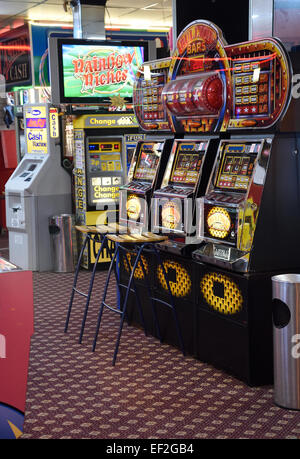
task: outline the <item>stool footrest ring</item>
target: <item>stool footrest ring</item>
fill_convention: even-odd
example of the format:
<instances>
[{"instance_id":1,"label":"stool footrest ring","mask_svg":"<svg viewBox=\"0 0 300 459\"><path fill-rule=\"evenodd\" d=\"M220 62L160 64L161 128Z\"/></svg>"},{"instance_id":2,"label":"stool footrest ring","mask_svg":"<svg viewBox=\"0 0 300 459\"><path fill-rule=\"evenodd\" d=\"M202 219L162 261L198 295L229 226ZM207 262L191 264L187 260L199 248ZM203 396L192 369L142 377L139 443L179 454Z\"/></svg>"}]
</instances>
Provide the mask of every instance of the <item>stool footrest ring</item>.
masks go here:
<instances>
[{"instance_id":1,"label":"stool footrest ring","mask_svg":"<svg viewBox=\"0 0 300 459\"><path fill-rule=\"evenodd\" d=\"M81 296L88 297L88 294L85 293L73 287L73 290L77 293L81 295Z\"/></svg>"},{"instance_id":2,"label":"stool footrest ring","mask_svg":"<svg viewBox=\"0 0 300 459\"><path fill-rule=\"evenodd\" d=\"M103 305L109 309L110 310L119 314L120 315L122 315L122 311L119 309L113 307L104 302L103 301Z\"/></svg>"}]
</instances>

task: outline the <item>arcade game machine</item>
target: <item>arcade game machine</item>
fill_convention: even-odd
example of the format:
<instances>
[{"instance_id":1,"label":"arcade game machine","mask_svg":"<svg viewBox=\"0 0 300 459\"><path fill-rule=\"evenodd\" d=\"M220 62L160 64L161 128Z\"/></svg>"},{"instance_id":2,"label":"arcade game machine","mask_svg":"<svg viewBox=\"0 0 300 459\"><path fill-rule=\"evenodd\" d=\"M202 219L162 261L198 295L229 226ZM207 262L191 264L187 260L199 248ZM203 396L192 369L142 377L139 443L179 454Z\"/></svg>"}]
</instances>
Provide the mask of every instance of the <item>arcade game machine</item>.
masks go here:
<instances>
[{"instance_id":1,"label":"arcade game machine","mask_svg":"<svg viewBox=\"0 0 300 459\"><path fill-rule=\"evenodd\" d=\"M222 368L251 385L271 384L273 379L272 304L271 276L277 273L299 270L300 251L297 237L300 229L299 202L299 160L295 153L298 148L295 132L280 132L280 123L289 105L291 93L291 68L288 55L283 46L277 39L271 38L226 46L224 60L229 63L227 105L222 122L230 137L220 141L216 158L205 195L198 199L198 222L197 233L201 246L192 253L195 263L195 291L196 313L195 351L198 358Z\"/></svg>"},{"instance_id":2,"label":"arcade game machine","mask_svg":"<svg viewBox=\"0 0 300 459\"><path fill-rule=\"evenodd\" d=\"M71 196L71 178L61 165L61 151L59 137L58 109L50 104L26 104L24 108L24 122L26 145L25 155L5 185L6 209L6 218L9 235L9 254L11 262L25 270L40 271L51 271L53 267L51 244L49 229L49 217L62 214L68 214L72 213Z\"/></svg>"},{"instance_id":3,"label":"arcade game machine","mask_svg":"<svg viewBox=\"0 0 300 459\"><path fill-rule=\"evenodd\" d=\"M135 82L133 97L134 110L140 127L147 134L145 139L138 142L134 151L128 175L128 183L120 189L120 222L131 227L132 231L148 231L150 227L152 197L155 190L160 187L170 152L173 138L167 118L166 110L162 103L162 91L167 79L167 72L170 58L147 62L138 70Z\"/></svg>"},{"instance_id":4,"label":"arcade game machine","mask_svg":"<svg viewBox=\"0 0 300 459\"><path fill-rule=\"evenodd\" d=\"M192 291L192 270L191 251L195 249L193 238L195 238L195 206L196 198L204 194L217 149L222 122L220 120L226 108L226 69L223 64L224 48L224 40L217 28L202 36L198 26L192 25L188 34L178 37L177 48L170 60L159 60L144 64L142 75L147 75L147 67L150 67L151 79L147 80L142 78L136 87L135 108L138 120L142 128L147 131L171 131L175 137L165 170L161 186L154 191L151 219L151 227L153 232L161 232L169 235L169 241L159 244L165 269L168 274L170 286L178 309L178 315L186 325L183 329L186 340L185 346L187 351L194 353L193 334L190 329L190 321L193 322L194 312ZM165 340L173 343L173 336L177 342L176 331L170 329L169 311L157 305L158 314L162 328L161 332ZM160 269L154 264L151 269L154 284L163 300L167 295L167 287ZM148 104L153 103L153 93L159 96L159 111L153 113L153 106ZM204 23L201 28L207 32L207 27Z\"/></svg>"},{"instance_id":5,"label":"arcade game machine","mask_svg":"<svg viewBox=\"0 0 300 459\"><path fill-rule=\"evenodd\" d=\"M120 189L120 223L129 227L132 232L144 232L151 229L152 207L153 192L160 187L171 149L174 137L171 132L166 110L161 101L162 91L167 80L170 58L165 58L154 61L148 61L139 68L135 82L133 97L134 111L140 127L144 133L145 138L137 142L133 155L128 175L128 183ZM134 262L133 257L128 253L126 257L120 256L120 275L122 284L127 281ZM135 300L133 295L128 302L128 315L139 324L139 317L135 317ZM144 278L141 265L137 268L134 280L137 286L141 283L144 289ZM148 305L145 312L147 325L152 328L150 305ZM143 263L148 274L151 263L151 257L143 255Z\"/></svg>"},{"instance_id":6,"label":"arcade game machine","mask_svg":"<svg viewBox=\"0 0 300 459\"><path fill-rule=\"evenodd\" d=\"M119 220L119 188L126 183L128 163L127 155L137 142L139 135L139 127L133 112L132 98L134 79L138 68L148 56L148 42L123 42L62 38L50 37L49 46L51 69L51 81L52 99L61 104L67 104L67 113L73 116L74 140L74 177L76 220L77 225L91 225L111 223ZM89 269L93 266L99 246L92 241L87 247L82 260L82 267ZM104 251L99 260L99 267L106 267L110 259L109 251ZM55 74L57 66L59 70L59 79ZM83 242L80 238L78 250Z\"/></svg>"}]
</instances>

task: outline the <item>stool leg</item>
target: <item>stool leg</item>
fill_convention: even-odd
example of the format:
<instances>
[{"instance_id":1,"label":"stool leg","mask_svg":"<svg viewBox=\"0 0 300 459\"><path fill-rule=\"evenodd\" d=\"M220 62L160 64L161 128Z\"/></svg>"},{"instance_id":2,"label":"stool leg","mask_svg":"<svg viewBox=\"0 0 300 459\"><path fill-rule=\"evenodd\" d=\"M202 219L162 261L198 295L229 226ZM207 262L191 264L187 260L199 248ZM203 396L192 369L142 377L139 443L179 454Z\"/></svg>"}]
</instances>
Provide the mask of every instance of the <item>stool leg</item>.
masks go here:
<instances>
[{"instance_id":1,"label":"stool leg","mask_svg":"<svg viewBox=\"0 0 300 459\"><path fill-rule=\"evenodd\" d=\"M116 360L119 346L123 327L124 320L126 312L128 299L132 281L133 281L134 275L136 269L143 249L143 245L142 245L138 252L129 280L123 307L119 329L115 348L112 364L114 367Z\"/></svg>"},{"instance_id":2,"label":"stool leg","mask_svg":"<svg viewBox=\"0 0 300 459\"><path fill-rule=\"evenodd\" d=\"M88 233L85 238L84 242L82 246L78 260L74 277L73 285L68 309L64 332L66 333L67 331L70 317L74 298L75 290L80 269L81 262L84 251L88 241L90 237Z\"/></svg>"},{"instance_id":3,"label":"stool leg","mask_svg":"<svg viewBox=\"0 0 300 459\"><path fill-rule=\"evenodd\" d=\"M155 325L157 331L158 337L161 343L162 343L162 339L161 336L159 323L156 311L155 302L154 302L152 294L150 285L148 279L145 267L141 256L141 265L143 274L145 281L146 286L148 293L149 298L151 299L151 307L154 319Z\"/></svg>"},{"instance_id":4,"label":"stool leg","mask_svg":"<svg viewBox=\"0 0 300 459\"><path fill-rule=\"evenodd\" d=\"M147 330L142 307L139 294L135 284L134 279L133 279L132 283L135 294L135 298L136 302L139 312L140 317L144 330L145 336L147 336Z\"/></svg>"},{"instance_id":5,"label":"stool leg","mask_svg":"<svg viewBox=\"0 0 300 459\"><path fill-rule=\"evenodd\" d=\"M111 261L107 276L107 277L104 289L101 303L98 315L96 330L93 343L92 351L94 352L96 347L97 339L101 323L102 316L106 297L109 284L109 282L113 267L115 261L119 250L119 246L117 244L117 247Z\"/></svg>"},{"instance_id":6,"label":"stool leg","mask_svg":"<svg viewBox=\"0 0 300 459\"><path fill-rule=\"evenodd\" d=\"M169 282L166 271L158 251L156 247L154 247L154 251L155 251L158 262L162 268L163 273L167 286L170 299L171 303L171 307L174 318L176 328L181 348L183 355L185 355L185 352L183 340L179 323L175 306L173 299L173 295L170 287Z\"/></svg>"},{"instance_id":7,"label":"stool leg","mask_svg":"<svg viewBox=\"0 0 300 459\"><path fill-rule=\"evenodd\" d=\"M79 344L81 344L83 336L89 306L91 295L93 287L95 275L97 267L98 262L101 254L104 249L106 244L107 244L107 239L105 235L103 238L94 263L93 269L90 282L88 291L86 304L83 317L82 322L79 340Z\"/></svg>"}]
</instances>

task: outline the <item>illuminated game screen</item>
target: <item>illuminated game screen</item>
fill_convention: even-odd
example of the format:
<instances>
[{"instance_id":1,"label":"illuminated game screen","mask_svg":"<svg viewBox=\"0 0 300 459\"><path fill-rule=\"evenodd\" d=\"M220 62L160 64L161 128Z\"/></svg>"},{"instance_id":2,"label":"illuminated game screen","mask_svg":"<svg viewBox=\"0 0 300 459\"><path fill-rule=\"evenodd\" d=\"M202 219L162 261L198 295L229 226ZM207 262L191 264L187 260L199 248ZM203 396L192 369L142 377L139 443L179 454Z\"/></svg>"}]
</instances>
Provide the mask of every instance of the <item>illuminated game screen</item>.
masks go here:
<instances>
[{"instance_id":1,"label":"illuminated game screen","mask_svg":"<svg viewBox=\"0 0 300 459\"><path fill-rule=\"evenodd\" d=\"M260 147L260 143L252 143L250 144L232 144L226 145L221 161L217 176L216 187L222 189L236 191L245 191L248 189L249 183L253 173L255 161Z\"/></svg>"},{"instance_id":2,"label":"illuminated game screen","mask_svg":"<svg viewBox=\"0 0 300 459\"><path fill-rule=\"evenodd\" d=\"M147 54L147 47L146 43L131 42L109 42L60 39L58 42L58 58L61 65L58 70L61 87L61 102L70 103L88 103L93 102L109 109L113 107L117 108L122 111L127 111L132 108L133 87L137 71L144 61Z\"/></svg>"},{"instance_id":3,"label":"illuminated game screen","mask_svg":"<svg viewBox=\"0 0 300 459\"><path fill-rule=\"evenodd\" d=\"M157 169L159 164L160 156L160 152L157 151L157 146L160 144L150 143L146 143L142 145L139 156L134 175L134 179L149 181L153 181L156 175Z\"/></svg>"},{"instance_id":4,"label":"illuminated game screen","mask_svg":"<svg viewBox=\"0 0 300 459\"><path fill-rule=\"evenodd\" d=\"M192 144L179 144L178 149L176 156L174 166L171 175L170 181L174 184L195 185L198 179L202 161L206 146L206 143L196 144L198 143ZM198 151L202 149L202 152Z\"/></svg>"}]
</instances>

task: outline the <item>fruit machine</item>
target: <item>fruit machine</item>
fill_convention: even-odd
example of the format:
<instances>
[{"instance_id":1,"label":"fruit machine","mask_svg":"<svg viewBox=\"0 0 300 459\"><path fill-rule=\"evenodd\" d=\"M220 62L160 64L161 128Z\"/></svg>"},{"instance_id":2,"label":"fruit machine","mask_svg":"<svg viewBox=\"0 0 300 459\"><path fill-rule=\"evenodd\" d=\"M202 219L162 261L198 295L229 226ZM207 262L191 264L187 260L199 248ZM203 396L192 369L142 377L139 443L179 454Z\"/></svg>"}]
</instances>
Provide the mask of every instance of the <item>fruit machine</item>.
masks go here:
<instances>
[{"instance_id":1,"label":"fruit machine","mask_svg":"<svg viewBox=\"0 0 300 459\"><path fill-rule=\"evenodd\" d=\"M154 136L150 139L138 142L133 156L129 174L132 175L132 180L120 189L120 223L129 226L132 231L148 231L151 207L151 202L154 190L161 185L163 173L166 166L172 142L171 138L159 138Z\"/></svg>"},{"instance_id":2,"label":"fruit machine","mask_svg":"<svg viewBox=\"0 0 300 459\"><path fill-rule=\"evenodd\" d=\"M224 64L228 69L227 79L226 108L221 121L223 129L227 131L227 138L220 139L215 161L204 197L197 198L197 235L200 246L191 254L194 260L196 321L195 350L197 358L221 368L250 385L272 384L273 378L272 304L271 276L275 273L299 270L299 251L297 241L300 225L298 211L299 182L296 132L281 130L281 122L290 104L292 75L289 57L280 41L274 38L265 39L224 46Z\"/></svg>"},{"instance_id":3,"label":"fruit machine","mask_svg":"<svg viewBox=\"0 0 300 459\"><path fill-rule=\"evenodd\" d=\"M171 153L165 170L162 186L157 188L154 194L151 218L151 227L153 231L169 233L170 239L166 244L160 244L165 266L173 294L176 298L178 305L187 301L188 307L181 307L181 317L186 323L187 348L193 353L193 335L190 328L193 315L192 295L193 297L191 260L183 258L183 254L187 248L186 239L192 235L195 212L195 198L204 192L217 149L217 145L222 125L220 117L226 109L226 99L224 95L226 88L226 69L223 65L224 46L221 39L218 43L217 29L201 38L198 28L193 25L189 35L177 42L177 48L171 58L148 62L142 66L140 78L137 79L134 102L136 116L142 129L148 133L149 139L152 132L170 133L174 136ZM151 271L155 273L153 281L162 298L167 294L167 287L157 266L152 266ZM172 342L176 332L167 330L171 320L167 315L163 318L164 336ZM212 56L220 57L213 61ZM173 252L166 255L167 251Z\"/></svg>"},{"instance_id":4,"label":"fruit machine","mask_svg":"<svg viewBox=\"0 0 300 459\"><path fill-rule=\"evenodd\" d=\"M162 104L161 99L162 90L167 81L170 59L166 58L155 61L148 61L139 68L134 86L133 99L134 111L139 125L144 135L144 139L139 140L134 151L128 175L128 183L120 189L120 223L129 226L131 231L138 232L150 230L153 192L160 187L174 137L171 132L165 108ZM128 280L134 261L128 253L127 259L120 257L120 272L121 280ZM134 322L139 323L140 318L135 316L135 299L131 295L128 307L128 315L134 317ZM135 273L135 284L142 284L145 289L142 269L140 265ZM151 259L143 255L143 260L147 273L151 264ZM148 325L152 329L151 312L145 313L149 318ZM150 309L150 305L147 305L146 310Z\"/></svg>"},{"instance_id":5,"label":"fruit machine","mask_svg":"<svg viewBox=\"0 0 300 459\"><path fill-rule=\"evenodd\" d=\"M162 103L162 91L167 79L170 60L166 58L155 61L149 61L142 65L138 70L134 86L133 103L135 114L140 127L146 138L138 142L131 163L128 175L128 184L121 189L120 204L120 219L121 223L130 225L132 230L141 231L149 229L151 218L151 203L153 192L160 187L170 151L173 138L167 117L166 110Z\"/></svg>"},{"instance_id":6,"label":"fruit machine","mask_svg":"<svg viewBox=\"0 0 300 459\"><path fill-rule=\"evenodd\" d=\"M145 134L144 134L138 133L140 134L127 134L123 137L125 137L125 156L127 164L127 182L131 181L132 177L132 171L129 175L131 164L136 147L139 140L144 140L145 138Z\"/></svg>"},{"instance_id":7,"label":"fruit machine","mask_svg":"<svg viewBox=\"0 0 300 459\"><path fill-rule=\"evenodd\" d=\"M195 209L196 197L204 194L207 182L214 158L218 140L218 137L212 138L207 137L197 138L190 137L187 139L178 139L174 140L168 162L163 179L161 188L155 191L153 202L154 202L153 221L154 232L157 232L170 235L168 241L158 244L161 250L168 251L180 255L188 255L188 248L194 250L195 234Z\"/></svg>"}]
</instances>

